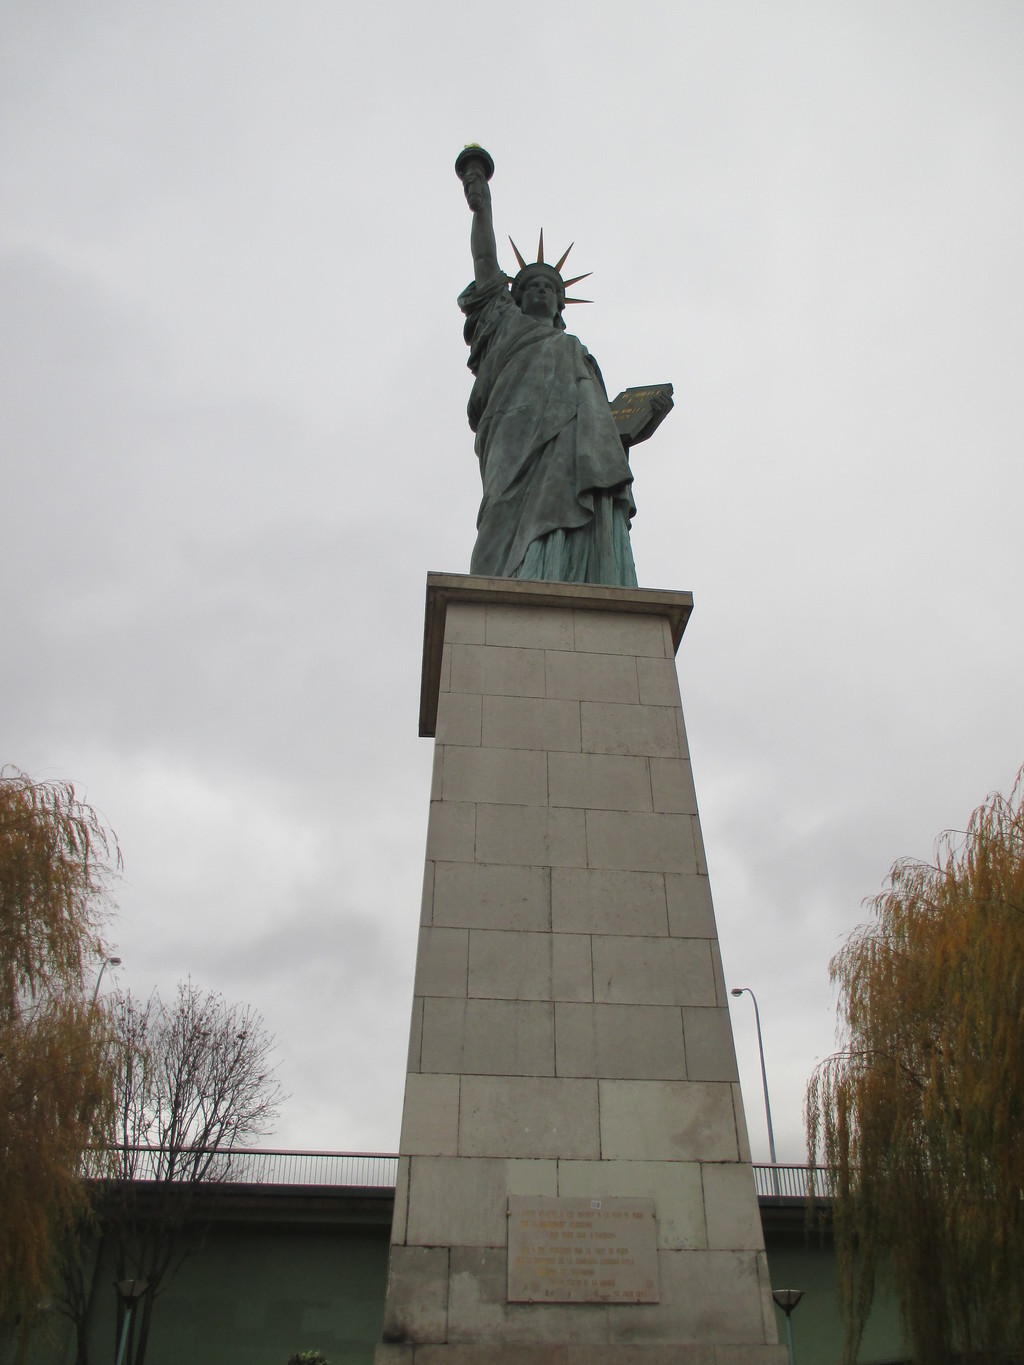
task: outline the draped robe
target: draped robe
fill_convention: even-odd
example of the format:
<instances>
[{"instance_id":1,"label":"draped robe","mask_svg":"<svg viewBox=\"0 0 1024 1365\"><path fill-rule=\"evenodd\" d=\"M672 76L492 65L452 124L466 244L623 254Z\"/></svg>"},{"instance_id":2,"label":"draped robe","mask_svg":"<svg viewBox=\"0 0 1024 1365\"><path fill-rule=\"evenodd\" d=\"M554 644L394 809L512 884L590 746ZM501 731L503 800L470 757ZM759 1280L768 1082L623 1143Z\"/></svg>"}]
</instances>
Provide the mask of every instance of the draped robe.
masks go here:
<instances>
[{"instance_id":1,"label":"draped robe","mask_svg":"<svg viewBox=\"0 0 1024 1365\"><path fill-rule=\"evenodd\" d=\"M600 370L584 346L559 325L522 314L511 298L508 276L501 274L482 289L471 283L458 300L466 316L465 337L470 349L468 364L475 377L468 410L484 487L471 566L472 574L637 586L629 538L629 522L635 510L631 494L632 474L612 417Z\"/></svg>"}]
</instances>

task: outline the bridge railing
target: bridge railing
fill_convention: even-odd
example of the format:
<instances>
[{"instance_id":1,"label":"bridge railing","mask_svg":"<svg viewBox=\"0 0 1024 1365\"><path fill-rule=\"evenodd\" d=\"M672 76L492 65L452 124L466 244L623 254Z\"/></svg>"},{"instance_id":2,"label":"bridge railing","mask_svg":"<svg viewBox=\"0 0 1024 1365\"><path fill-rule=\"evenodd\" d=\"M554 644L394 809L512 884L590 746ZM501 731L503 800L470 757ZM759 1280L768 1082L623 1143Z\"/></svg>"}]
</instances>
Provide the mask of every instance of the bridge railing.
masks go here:
<instances>
[{"instance_id":1,"label":"bridge railing","mask_svg":"<svg viewBox=\"0 0 1024 1365\"><path fill-rule=\"evenodd\" d=\"M831 1171L818 1169L812 1173L811 1168L805 1165L766 1164L753 1165L756 1192L760 1198L794 1198L805 1199L813 1192L815 1198L831 1199L834 1192L833 1178Z\"/></svg>"},{"instance_id":2,"label":"bridge railing","mask_svg":"<svg viewBox=\"0 0 1024 1365\"><path fill-rule=\"evenodd\" d=\"M393 1188L396 1182L398 1159L396 1154L286 1149L247 1149L222 1149L201 1155L212 1158L205 1180L237 1183L364 1188ZM140 1145L108 1151L102 1155L114 1155L120 1171L131 1171L131 1178L140 1182L166 1179L167 1155L161 1148ZM101 1174L102 1163L98 1152L92 1164L92 1173ZM178 1170L188 1167L187 1152L184 1160L178 1159Z\"/></svg>"},{"instance_id":3,"label":"bridge railing","mask_svg":"<svg viewBox=\"0 0 1024 1365\"><path fill-rule=\"evenodd\" d=\"M222 1149L213 1155L207 1179L235 1183L386 1189L396 1186L398 1159L396 1154L290 1149ZM812 1182L811 1169L804 1165L759 1164L753 1166L756 1193L763 1198L807 1198ZM128 1161L121 1162L126 1149L115 1149L121 1168L131 1170L133 1180L148 1181L163 1179L166 1174L166 1155L157 1147L135 1146L127 1150ZM830 1172L818 1170L813 1174L813 1191L817 1198L832 1198L833 1186ZM99 1173L99 1161L92 1166Z\"/></svg>"}]
</instances>

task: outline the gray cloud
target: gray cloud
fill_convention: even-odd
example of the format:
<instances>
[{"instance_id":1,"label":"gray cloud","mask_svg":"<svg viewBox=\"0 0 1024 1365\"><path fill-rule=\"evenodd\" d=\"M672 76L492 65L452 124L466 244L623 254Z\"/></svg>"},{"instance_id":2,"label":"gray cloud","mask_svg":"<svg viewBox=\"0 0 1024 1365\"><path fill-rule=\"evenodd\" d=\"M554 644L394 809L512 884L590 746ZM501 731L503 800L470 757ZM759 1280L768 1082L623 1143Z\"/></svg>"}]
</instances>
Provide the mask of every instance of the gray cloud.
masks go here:
<instances>
[{"instance_id":1,"label":"gray cloud","mask_svg":"<svg viewBox=\"0 0 1024 1365\"><path fill-rule=\"evenodd\" d=\"M898 855L919 854L1024 762L1020 613L1024 325L1024 92L1019 81L1024 15L1011 7L848 9L642 5L633 11L525 5L516 22L547 37L541 55L517 54L504 17L461 2L397 15L303 0L284 20L271 5L229 2L120 13L10 3L0 19L1 346L2 758L40 775L73 777L118 827L128 864L117 930L122 980L143 993L187 975L258 1005L278 1039L287 1103L277 1138L286 1145L391 1148L397 1143L431 758L416 729L425 571L467 568L479 489L464 408L469 385L454 298L470 275L467 217L451 167L456 148L473 138L493 149L498 226L529 246L539 226L591 270L595 303L571 318L613 386L672 379L678 408L637 459L635 551L642 582L696 593L678 662L728 978L760 997L780 1150L799 1160L802 1084L834 1036L827 963ZM745 999L733 1011L755 1152L764 1156L757 1064Z\"/></svg>"}]
</instances>

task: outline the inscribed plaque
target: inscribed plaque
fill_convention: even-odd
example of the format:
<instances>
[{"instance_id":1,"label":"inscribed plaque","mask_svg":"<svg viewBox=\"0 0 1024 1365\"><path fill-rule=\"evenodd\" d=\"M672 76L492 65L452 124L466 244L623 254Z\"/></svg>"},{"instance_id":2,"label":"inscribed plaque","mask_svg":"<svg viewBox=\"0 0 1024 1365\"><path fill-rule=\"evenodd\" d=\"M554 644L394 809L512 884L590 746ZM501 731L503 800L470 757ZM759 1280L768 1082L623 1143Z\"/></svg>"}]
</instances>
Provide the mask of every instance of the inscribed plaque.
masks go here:
<instances>
[{"instance_id":1,"label":"inscribed plaque","mask_svg":"<svg viewBox=\"0 0 1024 1365\"><path fill-rule=\"evenodd\" d=\"M508 1302L566 1302L653 1303L659 1301L655 1207L653 1200L630 1198L583 1199L522 1196L508 1197Z\"/></svg>"},{"instance_id":2,"label":"inscribed plaque","mask_svg":"<svg viewBox=\"0 0 1024 1365\"><path fill-rule=\"evenodd\" d=\"M672 399L673 387L670 383L623 390L611 403L612 415L620 436L630 446L638 444L652 436L673 405Z\"/></svg>"}]
</instances>

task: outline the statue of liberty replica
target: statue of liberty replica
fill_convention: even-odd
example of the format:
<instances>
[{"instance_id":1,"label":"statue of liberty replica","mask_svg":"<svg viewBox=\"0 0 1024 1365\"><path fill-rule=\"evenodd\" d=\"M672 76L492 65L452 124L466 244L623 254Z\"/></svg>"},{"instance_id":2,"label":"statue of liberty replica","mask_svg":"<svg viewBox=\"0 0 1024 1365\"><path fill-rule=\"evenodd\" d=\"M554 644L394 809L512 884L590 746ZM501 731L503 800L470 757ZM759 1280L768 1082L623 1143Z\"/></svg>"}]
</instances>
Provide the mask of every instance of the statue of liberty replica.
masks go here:
<instances>
[{"instance_id":1,"label":"statue of liberty replica","mask_svg":"<svg viewBox=\"0 0 1024 1365\"><path fill-rule=\"evenodd\" d=\"M483 147L467 146L455 162L473 218L471 237L475 279L459 297L474 384L467 409L484 486L470 571L474 575L635 587L638 583L628 534L634 506L626 447L649 436L671 404L669 385L649 391L647 428L628 433L617 428L598 364L579 340L566 332L562 314L566 304L586 301L566 298L566 289L588 276L563 280L561 272L571 246L554 265L545 262L542 231L536 263L527 263L512 241L520 272L511 280L498 265L489 184L495 163Z\"/></svg>"},{"instance_id":2,"label":"statue of liberty replica","mask_svg":"<svg viewBox=\"0 0 1024 1365\"><path fill-rule=\"evenodd\" d=\"M687 591L637 587L629 530L633 506L628 448L650 435L671 406L670 384L627 390L610 404L595 360L562 323L569 280L539 252L511 278L499 268L488 187L494 162L472 145L455 162L472 214L473 281L460 298L474 382L468 409L484 486L471 574L428 573L419 732L435 742L386 1307L374 1365L785 1365L779 1346L675 664L693 598Z\"/></svg>"}]
</instances>

